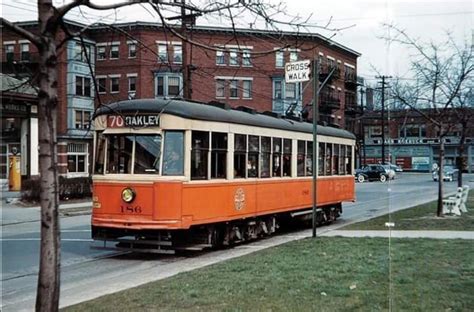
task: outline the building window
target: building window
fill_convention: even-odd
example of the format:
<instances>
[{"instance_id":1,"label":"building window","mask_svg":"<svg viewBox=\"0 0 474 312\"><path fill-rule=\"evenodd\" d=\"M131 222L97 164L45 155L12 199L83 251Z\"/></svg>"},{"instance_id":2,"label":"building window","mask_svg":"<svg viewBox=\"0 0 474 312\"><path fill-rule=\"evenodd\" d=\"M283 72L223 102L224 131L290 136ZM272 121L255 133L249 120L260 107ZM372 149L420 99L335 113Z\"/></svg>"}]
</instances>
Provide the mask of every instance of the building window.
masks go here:
<instances>
[{"instance_id":1,"label":"building window","mask_svg":"<svg viewBox=\"0 0 474 312\"><path fill-rule=\"evenodd\" d=\"M192 131L192 142L191 161L191 180L200 180L207 179L208 175L208 164L209 142L209 133L200 131Z\"/></svg>"},{"instance_id":2,"label":"building window","mask_svg":"<svg viewBox=\"0 0 474 312\"><path fill-rule=\"evenodd\" d=\"M218 79L217 81L216 79L216 98L225 98L225 80Z\"/></svg>"},{"instance_id":3,"label":"building window","mask_svg":"<svg viewBox=\"0 0 474 312\"><path fill-rule=\"evenodd\" d=\"M96 81L97 81L98 93L102 94L105 93L106 93L106 78L97 78Z\"/></svg>"},{"instance_id":4,"label":"building window","mask_svg":"<svg viewBox=\"0 0 474 312\"><path fill-rule=\"evenodd\" d=\"M233 50L229 52L229 65L234 66L238 66L239 64L238 59L238 55L237 51Z\"/></svg>"},{"instance_id":5,"label":"building window","mask_svg":"<svg viewBox=\"0 0 474 312\"><path fill-rule=\"evenodd\" d=\"M170 74L162 73L156 76L156 97L177 97L182 95L182 77L178 74Z\"/></svg>"},{"instance_id":6,"label":"building window","mask_svg":"<svg viewBox=\"0 0 474 312\"><path fill-rule=\"evenodd\" d=\"M296 62L298 59L298 53L295 51L291 51L289 56L290 58L290 62Z\"/></svg>"},{"instance_id":7,"label":"building window","mask_svg":"<svg viewBox=\"0 0 474 312\"><path fill-rule=\"evenodd\" d=\"M274 94L273 92L274 99L278 99L278 100L282 99L282 81L280 80L275 80L274 83Z\"/></svg>"},{"instance_id":8,"label":"building window","mask_svg":"<svg viewBox=\"0 0 474 312\"><path fill-rule=\"evenodd\" d=\"M246 99L248 99L252 98L252 81L250 80L244 80L243 83L243 88L242 97Z\"/></svg>"},{"instance_id":9,"label":"building window","mask_svg":"<svg viewBox=\"0 0 474 312\"><path fill-rule=\"evenodd\" d=\"M242 65L245 66L252 66L251 59L251 57L250 50L244 50L242 54Z\"/></svg>"},{"instance_id":10,"label":"building window","mask_svg":"<svg viewBox=\"0 0 474 312\"><path fill-rule=\"evenodd\" d=\"M182 62L182 46L180 45L173 45L173 50L174 48L173 55L173 62L179 64L183 63Z\"/></svg>"},{"instance_id":11,"label":"building window","mask_svg":"<svg viewBox=\"0 0 474 312\"><path fill-rule=\"evenodd\" d=\"M75 111L75 129L89 129L90 127L90 119L91 115L90 111L76 110Z\"/></svg>"},{"instance_id":12,"label":"building window","mask_svg":"<svg viewBox=\"0 0 474 312\"><path fill-rule=\"evenodd\" d=\"M76 76L76 89L75 94L79 96L91 97L91 78L86 77Z\"/></svg>"},{"instance_id":13,"label":"building window","mask_svg":"<svg viewBox=\"0 0 474 312\"><path fill-rule=\"evenodd\" d=\"M87 45L83 46L81 43L77 42L76 41L74 52L74 60L84 62L88 62L89 59L90 61L91 55L91 47Z\"/></svg>"},{"instance_id":14,"label":"building window","mask_svg":"<svg viewBox=\"0 0 474 312\"><path fill-rule=\"evenodd\" d=\"M225 55L224 51L216 51L216 65L225 65Z\"/></svg>"},{"instance_id":15,"label":"building window","mask_svg":"<svg viewBox=\"0 0 474 312\"><path fill-rule=\"evenodd\" d=\"M30 59L29 43L22 43L20 46L20 50L21 54L20 59L22 61L29 61Z\"/></svg>"},{"instance_id":16,"label":"building window","mask_svg":"<svg viewBox=\"0 0 474 312\"><path fill-rule=\"evenodd\" d=\"M294 83L285 83L285 98L288 99L295 99L296 97L296 84Z\"/></svg>"},{"instance_id":17,"label":"building window","mask_svg":"<svg viewBox=\"0 0 474 312\"><path fill-rule=\"evenodd\" d=\"M134 43L129 43L128 46L128 58L136 58L137 49L137 45Z\"/></svg>"},{"instance_id":18,"label":"building window","mask_svg":"<svg viewBox=\"0 0 474 312\"><path fill-rule=\"evenodd\" d=\"M275 66L278 68L280 68L284 66L284 55L283 51L276 51L275 54Z\"/></svg>"},{"instance_id":19,"label":"building window","mask_svg":"<svg viewBox=\"0 0 474 312\"><path fill-rule=\"evenodd\" d=\"M230 83L229 87L230 89L230 98L238 98L238 81L236 80L231 80Z\"/></svg>"},{"instance_id":20,"label":"building window","mask_svg":"<svg viewBox=\"0 0 474 312\"><path fill-rule=\"evenodd\" d=\"M8 62L13 62L14 60L14 45L12 44L6 44L8 45L4 45L5 55L7 63Z\"/></svg>"},{"instance_id":21,"label":"building window","mask_svg":"<svg viewBox=\"0 0 474 312\"><path fill-rule=\"evenodd\" d=\"M106 58L106 47L104 46L98 46L97 49L97 60L105 60Z\"/></svg>"},{"instance_id":22,"label":"building window","mask_svg":"<svg viewBox=\"0 0 474 312\"><path fill-rule=\"evenodd\" d=\"M137 77L128 77L128 87L129 85L128 91L131 92L136 92L136 83Z\"/></svg>"},{"instance_id":23,"label":"building window","mask_svg":"<svg viewBox=\"0 0 474 312\"><path fill-rule=\"evenodd\" d=\"M87 173L87 148L88 150L87 144L69 143L68 146L68 173Z\"/></svg>"},{"instance_id":24,"label":"building window","mask_svg":"<svg viewBox=\"0 0 474 312\"><path fill-rule=\"evenodd\" d=\"M110 92L113 93L118 93L120 91L119 84L119 77L111 77L110 80Z\"/></svg>"},{"instance_id":25,"label":"building window","mask_svg":"<svg viewBox=\"0 0 474 312\"><path fill-rule=\"evenodd\" d=\"M226 172L227 168L226 164L227 154L227 133L218 133L214 132L211 137L212 139L211 162L211 179L224 179L227 177Z\"/></svg>"},{"instance_id":26,"label":"building window","mask_svg":"<svg viewBox=\"0 0 474 312\"><path fill-rule=\"evenodd\" d=\"M165 44L159 44L158 47L158 53L159 61L163 63L164 63L168 62L167 47L167 45Z\"/></svg>"},{"instance_id":27,"label":"building window","mask_svg":"<svg viewBox=\"0 0 474 312\"><path fill-rule=\"evenodd\" d=\"M119 57L119 46L118 44L114 44L110 46L110 59L118 59Z\"/></svg>"}]
</instances>

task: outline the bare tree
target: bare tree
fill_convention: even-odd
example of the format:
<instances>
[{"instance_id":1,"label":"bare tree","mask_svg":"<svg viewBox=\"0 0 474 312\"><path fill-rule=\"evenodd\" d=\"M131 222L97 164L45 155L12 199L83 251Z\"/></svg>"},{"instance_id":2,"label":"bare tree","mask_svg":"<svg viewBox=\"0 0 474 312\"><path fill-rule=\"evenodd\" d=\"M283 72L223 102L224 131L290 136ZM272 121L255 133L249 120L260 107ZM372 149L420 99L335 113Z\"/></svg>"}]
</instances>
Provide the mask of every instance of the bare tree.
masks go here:
<instances>
[{"instance_id":1,"label":"bare tree","mask_svg":"<svg viewBox=\"0 0 474 312\"><path fill-rule=\"evenodd\" d=\"M71 32L64 21L65 16L72 10L81 6L102 11L115 9L135 4L148 4L157 14L165 28L173 34L194 45L214 51L216 47L192 41L169 22L166 16L170 13L181 12L181 19L184 24L184 19L214 15L221 19L226 19L235 31L236 20L243 17L251 21L253 25L259 25L277 32L279 27L306 32L312 29L326 29L334 32L341 29L329 29L329 22L322 25L310 23L309 18L289 15L283 3L272 4L263 0L246 1L238 0L211 1L205 0L198 3L187 3L183 0L179 1L149 0L130 0L108 5L100 5L88 0L73 0L61 6L55 6L52 0L38 0L38 30L34 32L24 29L13 23L1 18L1 26L27 39L38 48L39 56L39 72L38 76L39 94L39 158L41 221L41 234L40 265L36 303L36 311L58 311L60 284L60 250L59 219L58 208L59 204L57 156L57 134L58 84L58 51L66 41L75 37L81 37L82 31L76 32ZM261 54L275 51L262 51Z\"/></svg>"},{"instance_id":2,"label":"bare tree","mask_svg":"<svg viewBox=\"0 0 474 312\"><path fill-rule=\"evenodd\" d=\"M399 78L394 80L391 90L393 99L404 106L417 112L436 127L439 141L439 177L437 215L441 217L442 211L443 189L443 172L445 148L445 137L463 121L459 117L462 113L464 96L472 89L471 83L474 73L474 47L466 42L463 46L457 45L451 35L447 33L447 41L438 44L433 42L426 44L411 37L403 30L393 25L384 25L394 31L395 36L387 39L405 46L413 51L411 58L411 73L413 77L409 79Z\"/></svg>"}]
</instances>

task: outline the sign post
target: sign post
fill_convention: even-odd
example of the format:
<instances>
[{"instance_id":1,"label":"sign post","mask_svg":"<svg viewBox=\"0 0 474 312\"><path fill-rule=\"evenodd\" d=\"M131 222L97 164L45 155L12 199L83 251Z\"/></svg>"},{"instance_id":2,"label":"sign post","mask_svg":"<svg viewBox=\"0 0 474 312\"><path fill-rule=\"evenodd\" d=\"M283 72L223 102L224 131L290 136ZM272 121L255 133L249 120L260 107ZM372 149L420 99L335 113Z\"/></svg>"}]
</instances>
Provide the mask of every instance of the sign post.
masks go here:
<instances>
[{"instance_id":1,"label":"sign post","mask_svg":"<svg viewBox=\"0 0 474 312\"><path fill-rule=\"evenodd\" d=\"M317 162L318 159L317 154L318 150L317 133L318 107L319 83L319 69L316 57L312 62L309 60L304 60L296 62L285 63L285 79L286 83L292 83L309 81L312 75L313 85L313 119L313 131L312 162L312 174L313 178L312 185L312 236L316 238L317 208L317 177L318 173Z\"/></svg>"},{"instance_id":2,"label":"sign post","mask_svg":"<svg viewBox=\"0 0 474 312\"><path fill-rule=\"evenodd\" d=\"M313 108L312 110L313 114L312 118L313 124L313 180L313 196L312 219L312 238L316 237L317 201L317 181L318 169L316 164L318 159L317 156L318 147L317 134L317 125L319 109L319 103L318 99L319 95L319 69L318 60L315 58L312 63L313 90Z\"/></svg>"}]
</instances>

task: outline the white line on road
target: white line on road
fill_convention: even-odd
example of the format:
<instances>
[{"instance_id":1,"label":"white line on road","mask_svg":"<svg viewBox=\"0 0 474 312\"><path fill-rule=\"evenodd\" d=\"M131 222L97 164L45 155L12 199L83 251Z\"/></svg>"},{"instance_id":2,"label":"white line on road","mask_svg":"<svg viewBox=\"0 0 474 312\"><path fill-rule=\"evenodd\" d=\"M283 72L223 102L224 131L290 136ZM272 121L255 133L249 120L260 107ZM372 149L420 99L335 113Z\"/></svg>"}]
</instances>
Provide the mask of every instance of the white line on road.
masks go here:
<instances>
[{"instance_id":1,"label":"white line on road","mask_svg":"<svg viewBox=\"0 0 474 312\"><path fill-rule=\"evenodd\" d=\"M39 241L42 239L38 238L2 238L0 241ZM81 242L91 242L94 240L90 239L63 239L62 237L61 241Z\"/></svg>"}]
</instances>

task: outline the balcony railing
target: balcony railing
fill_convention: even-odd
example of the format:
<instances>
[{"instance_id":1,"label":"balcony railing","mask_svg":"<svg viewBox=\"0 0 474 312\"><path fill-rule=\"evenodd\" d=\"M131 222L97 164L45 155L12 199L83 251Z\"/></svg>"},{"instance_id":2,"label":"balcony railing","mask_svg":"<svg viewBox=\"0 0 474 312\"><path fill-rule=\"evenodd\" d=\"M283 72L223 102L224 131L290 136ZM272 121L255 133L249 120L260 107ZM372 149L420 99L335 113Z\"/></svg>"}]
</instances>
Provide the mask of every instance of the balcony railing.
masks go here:
<instances>
[{"instance_id":1,"label":"balcony railing","mask_svg":"<svg viewBox=\"0 0 474 312\"><path fill-rule=\"evenodd\" d=\"M340 109L341 105L341 102L339 98L335 92L322 91L320 95L320 110L324 111L328 111Z\"/></svg>"}]
</instances>

